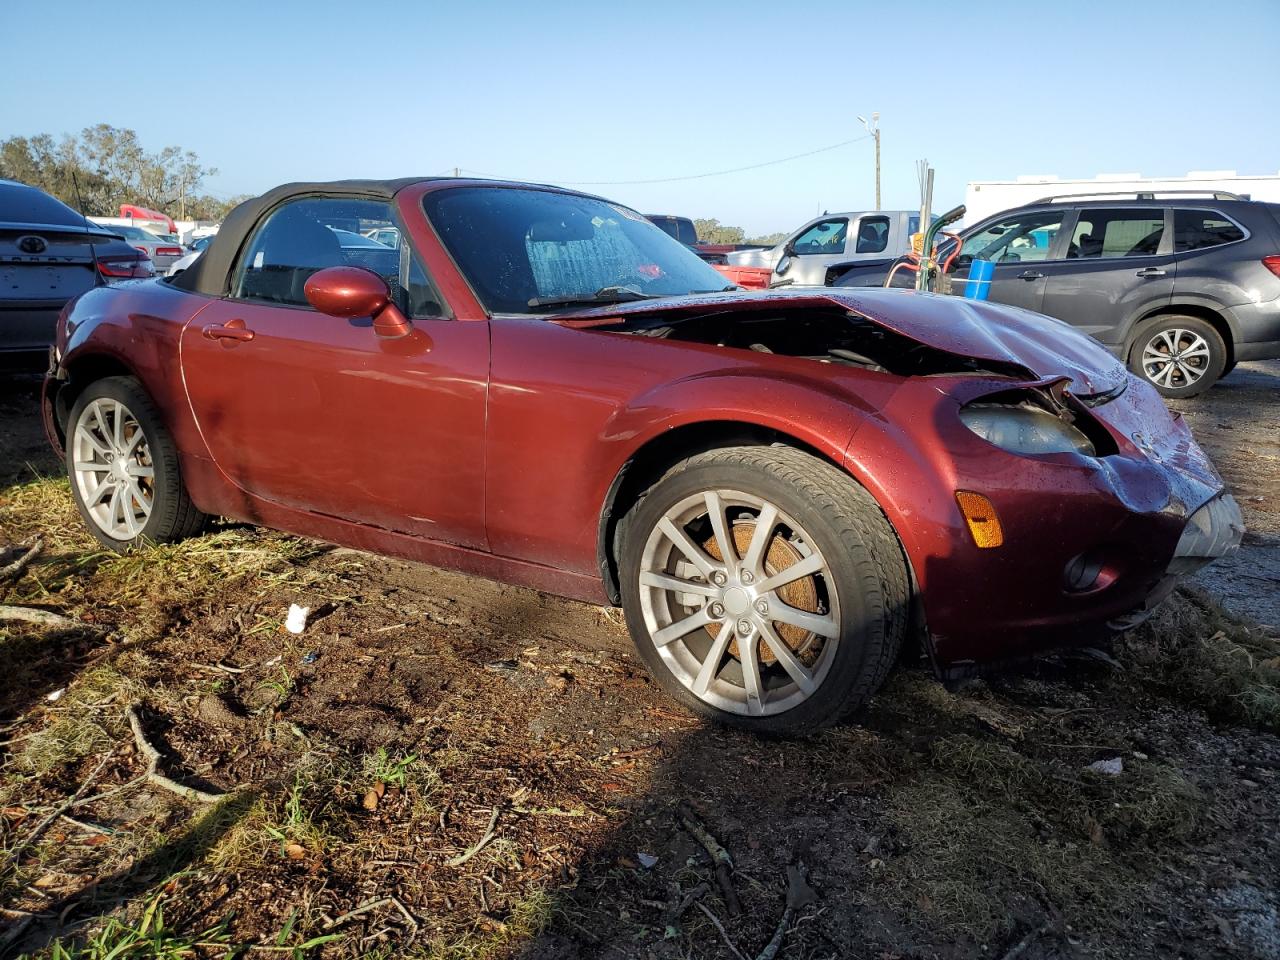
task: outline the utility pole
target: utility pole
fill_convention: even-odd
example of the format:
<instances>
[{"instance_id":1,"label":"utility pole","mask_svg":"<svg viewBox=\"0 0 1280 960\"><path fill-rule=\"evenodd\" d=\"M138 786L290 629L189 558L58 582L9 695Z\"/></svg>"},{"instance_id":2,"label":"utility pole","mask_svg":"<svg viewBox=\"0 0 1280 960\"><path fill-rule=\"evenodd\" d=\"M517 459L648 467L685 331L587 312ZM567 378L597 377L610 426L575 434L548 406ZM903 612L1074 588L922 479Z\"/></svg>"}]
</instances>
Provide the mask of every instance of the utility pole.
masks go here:
<instances>
[{"instance_id":1,"label":"utility pole","mask_svg":"<svg viewBox=\"0 0 1280 960\"><path fill-rule=\"evenodd\" d=\"M878 112L872 112L870 122L860 115L858 119L873 137L875 145L875 208L878 212L881 208L881 135L878 123L880 116Z\"/></svg>"},{"instance_id":2,"label":"utility pole","mask_svg":"<svg viewBox=\"0 0 1280 960\"><path fill-rule=\"evenodd\" d=\"M459 167L455 167L453 171L453 178L459 178L461 171Z\"/></svg>"}]
</instances>

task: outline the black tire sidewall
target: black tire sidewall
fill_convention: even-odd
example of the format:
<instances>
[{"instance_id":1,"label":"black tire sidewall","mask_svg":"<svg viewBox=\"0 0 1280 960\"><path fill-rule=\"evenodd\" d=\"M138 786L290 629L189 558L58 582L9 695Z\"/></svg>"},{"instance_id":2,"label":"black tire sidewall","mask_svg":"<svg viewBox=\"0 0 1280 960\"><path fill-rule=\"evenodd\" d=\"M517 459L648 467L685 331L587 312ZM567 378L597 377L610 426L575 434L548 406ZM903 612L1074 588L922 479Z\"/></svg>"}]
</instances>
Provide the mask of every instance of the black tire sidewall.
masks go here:
<instances>
[{"instance_id":1,"label":"black tire sidewall","mask_svg":"<svg viewBox=\"0 0 1280 960\"><path fill-rule=\"evenodd\" d=\"M65 457L73 500L83 520L96 539L112 550L124 552L147 543L163 542L174 538L178 511L185 494L179 474L176 446L169 432L162 422L154 404L139 383L131 377L112 377L93 382L82 391L73 405L68 421ZM89 514L81 495L74 471L74 434L84 410L96 400L105 398L121 402L134 417L143 431L150 450L153 468L153 502L151 512L137 538L125 541L116 540L103 531Z\"/></svg>"},{"instance_id":2,"label":"black tire sidewall","mask_svg":"<svg viewBox=\"0 0 1280 960\"><path fill-rule=\"evenodd\" d=\"M1155 389L1165 398L1182 399L1196 396L1211 388L1227 371L1226 347L1220 334L1211 324L1197 317L1177 315L1166 315L1143 327L1133 345L1130 355L1129 369ZM1173 328L1190 329L1204 338L1210 349L1209 366L1199 380L1189 386L1180 388L1168 388L1155 383L1147 378L1142 361L1143 352L1154 337L1164 331Z\"/></svg>"},{"instance_id":3,"label":"black tire sidewall","mask_svg":"<svg viewBox=\"0 0 1280 960\"><path fill-rule=\"evenodd\" d=\"M861 574L859 563L827 518L790 485L762 470L745 471L736 465L703 462L669 475L650 489L628 517L623 530L620 571L624 613L638 653L662 688L694 713L730 725L762 733L791 734L826 725L849 711L849 699L868 684L864 681L878 659L879 646L889 642L875 601L884 599L866 595L867 580ZM811 696L785 713L753 717L723 711L697 697L672 675L651 640L639 601L638 575L643 551L650 533L667 510L685 497L711 489L735 489L769 500L799 523L827 560L838 592L840 612L840 643L833 662L820 687ZM868 550L864 561L870 562L871 554Z\"/></svg>"}]
</instances>

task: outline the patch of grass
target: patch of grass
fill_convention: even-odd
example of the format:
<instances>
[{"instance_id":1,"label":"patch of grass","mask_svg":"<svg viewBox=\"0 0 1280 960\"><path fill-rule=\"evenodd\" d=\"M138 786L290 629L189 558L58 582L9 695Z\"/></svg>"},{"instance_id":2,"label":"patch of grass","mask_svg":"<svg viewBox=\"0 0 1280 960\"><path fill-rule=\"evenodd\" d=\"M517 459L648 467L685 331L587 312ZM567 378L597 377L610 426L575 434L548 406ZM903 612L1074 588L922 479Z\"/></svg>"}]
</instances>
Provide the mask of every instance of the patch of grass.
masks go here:
<instances>
[{"instance_id":1,"label":"patch of grass","mask_svg":"<svg viewBox=\"0 0 1280 960\"><path fill-rule=\"evenodd\" d=\"M407 786L413 768L418 759L416 754L399 754L393 757L385 747L379 747L374 753L366 755L363 762L362 775L367 781L380 781L390 787L403 788Z\"/></svg>"},{"instance_id":2,"label":"patch of grass","mask_svg":"<svg viewBox=\"0 0 1280 960\"><path fill-rule=\"evenodd\" d=\"M72 501L68 479L64 476L41 476L31 481L11 486L0 492L0 529L15 542L39 534L45 542L47 553L83 550L96 544L86 528Z\"/></svg>"},{"instance_id":3,"label":"patch of grass","mask_svg":"<svg viewBox=\"0 0 1280 960\"><path fill-rule=\"evenodd\" d=\"M1119 648L1120 659L1133 673L1171 698L1199 706L1215 718L1280 733L1280 641L1233 618L1203 592L1184 586L1162 604L1150 620L1122 639Z\"/></svg>"},{"instance_id":4,"label":"patch of grass","mask_svg":"<svg viewBox=\"0 0 1280 960\"><path fill-rule=\"evenodd\" d=\"M91 670L71 684L64 695L50 711L52 721L21 744L11 760L14 770L39 778L59 767L73 764L87 756L103 753L116 745L128 730L118 706L137 697L141 691L141 685L108 665Z\"/></svg>"},{"instance_id":5,"label":"patch of grass","mask_svg":"<svg viewBox=\"0 0 1280 960\"><path fill-rule=\"evenodd\" d=\"M217 924L194 933L183 933L167 924L160 895L146 903L137 924L113 917L96 934L83 941L56 941L47 950L35 955L25 955L20 960L123 960L127 958L144 958L148 960L188 960L192 957L218 955L229 958L236 954L228 930L229 918Z\"/></svg>"},{"instance_id":6,"label":"patch of grass","mask_svg":"<svg viewBox=\"0 0 1280 960\"><path fill-rule=\"evenodd\" d=\"M293 785L282 795L258 798L240 820L232 826L210 851L209 860L213 868L233 870L260 863L264 858L275 857L290 859L317 858L338 846L339 814L331 801L333 782L313 769L298 772Z\"/></svg>"},{"instance_id":7,"label":"patch of grass","mask_svg":"<svg viewBox=\"0 0 1280 960\"><path fill-rule=\"evenodd\" d=\"M487 960L501 956L507 956L542 933L551 921L555 906L554 898L543 890L538 890L524 896L513 904L505 922L481 921L474 930L456 938L435 941L418 951L407 955L415 960Z\"/></svg>"}]
</instances>

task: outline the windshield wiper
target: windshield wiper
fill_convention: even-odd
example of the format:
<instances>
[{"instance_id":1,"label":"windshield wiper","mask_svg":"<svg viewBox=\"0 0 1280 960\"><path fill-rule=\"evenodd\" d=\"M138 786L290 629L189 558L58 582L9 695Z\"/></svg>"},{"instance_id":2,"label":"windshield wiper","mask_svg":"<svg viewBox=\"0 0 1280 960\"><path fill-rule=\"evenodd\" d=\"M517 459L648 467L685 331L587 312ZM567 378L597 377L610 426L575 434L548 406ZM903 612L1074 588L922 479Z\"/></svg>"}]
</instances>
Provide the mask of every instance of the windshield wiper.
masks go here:
<instances>
[{"instance_id":1,"label":"windshield wiper","mask_svg":"<svg viewBox=\"0 0 1280 960\"><path fill-rule=\"evenodd\" d=\"M712 290L695 290L689 291L689 295L703 295L717 293L741 291L746 289L737 284L731 284L721 288Z\"/></svg>"},{"instance_id":2,"label":"windshield wiper","mask_svg":"<svg viewBox=\"0 0 1280 960\"><path fill-rule=\"evenodd\" d=\"M646 294L631 286L607 286L601 288L592 294L580 293L531 298L526 302L529 307L567 306L581 304L609 304L652 299L657 299L654 295Z\"/></svg>"}]
</instances>

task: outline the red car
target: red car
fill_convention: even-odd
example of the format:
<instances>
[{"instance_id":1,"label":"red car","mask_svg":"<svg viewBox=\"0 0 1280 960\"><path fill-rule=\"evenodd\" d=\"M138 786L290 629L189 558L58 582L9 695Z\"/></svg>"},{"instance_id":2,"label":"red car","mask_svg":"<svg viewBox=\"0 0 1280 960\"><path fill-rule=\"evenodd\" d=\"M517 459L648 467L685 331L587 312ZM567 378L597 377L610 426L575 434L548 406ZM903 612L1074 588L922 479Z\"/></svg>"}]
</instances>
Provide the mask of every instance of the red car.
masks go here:
<instances>
[{"instance_id":1,"label":"red car","mask_svg":"<svg viewBox=\"0 0 1280 960\"><path fill-rule=\"evenodd\" d=\"M64 310L46 390L46 426L65 451L74 499L93 534L114 550L197 534L208 516L223 515L595 602L621 604L639 651L663 686L695 712L762 731L793 731L829 722L863 703L883 680L907 634L918 637L940 672L1098 638L1134 622L1186 572L1237 547L1241 515L1185 425L1103 348L1063 323L1013 308L895 290L724 292L725 278L637 213L603 199L548 187L452 179L290 184L238 206L202 257L179 277L93 289ZM337 232L397 228L399 246L343 247Z\"/></svg>"}]
</instances>

